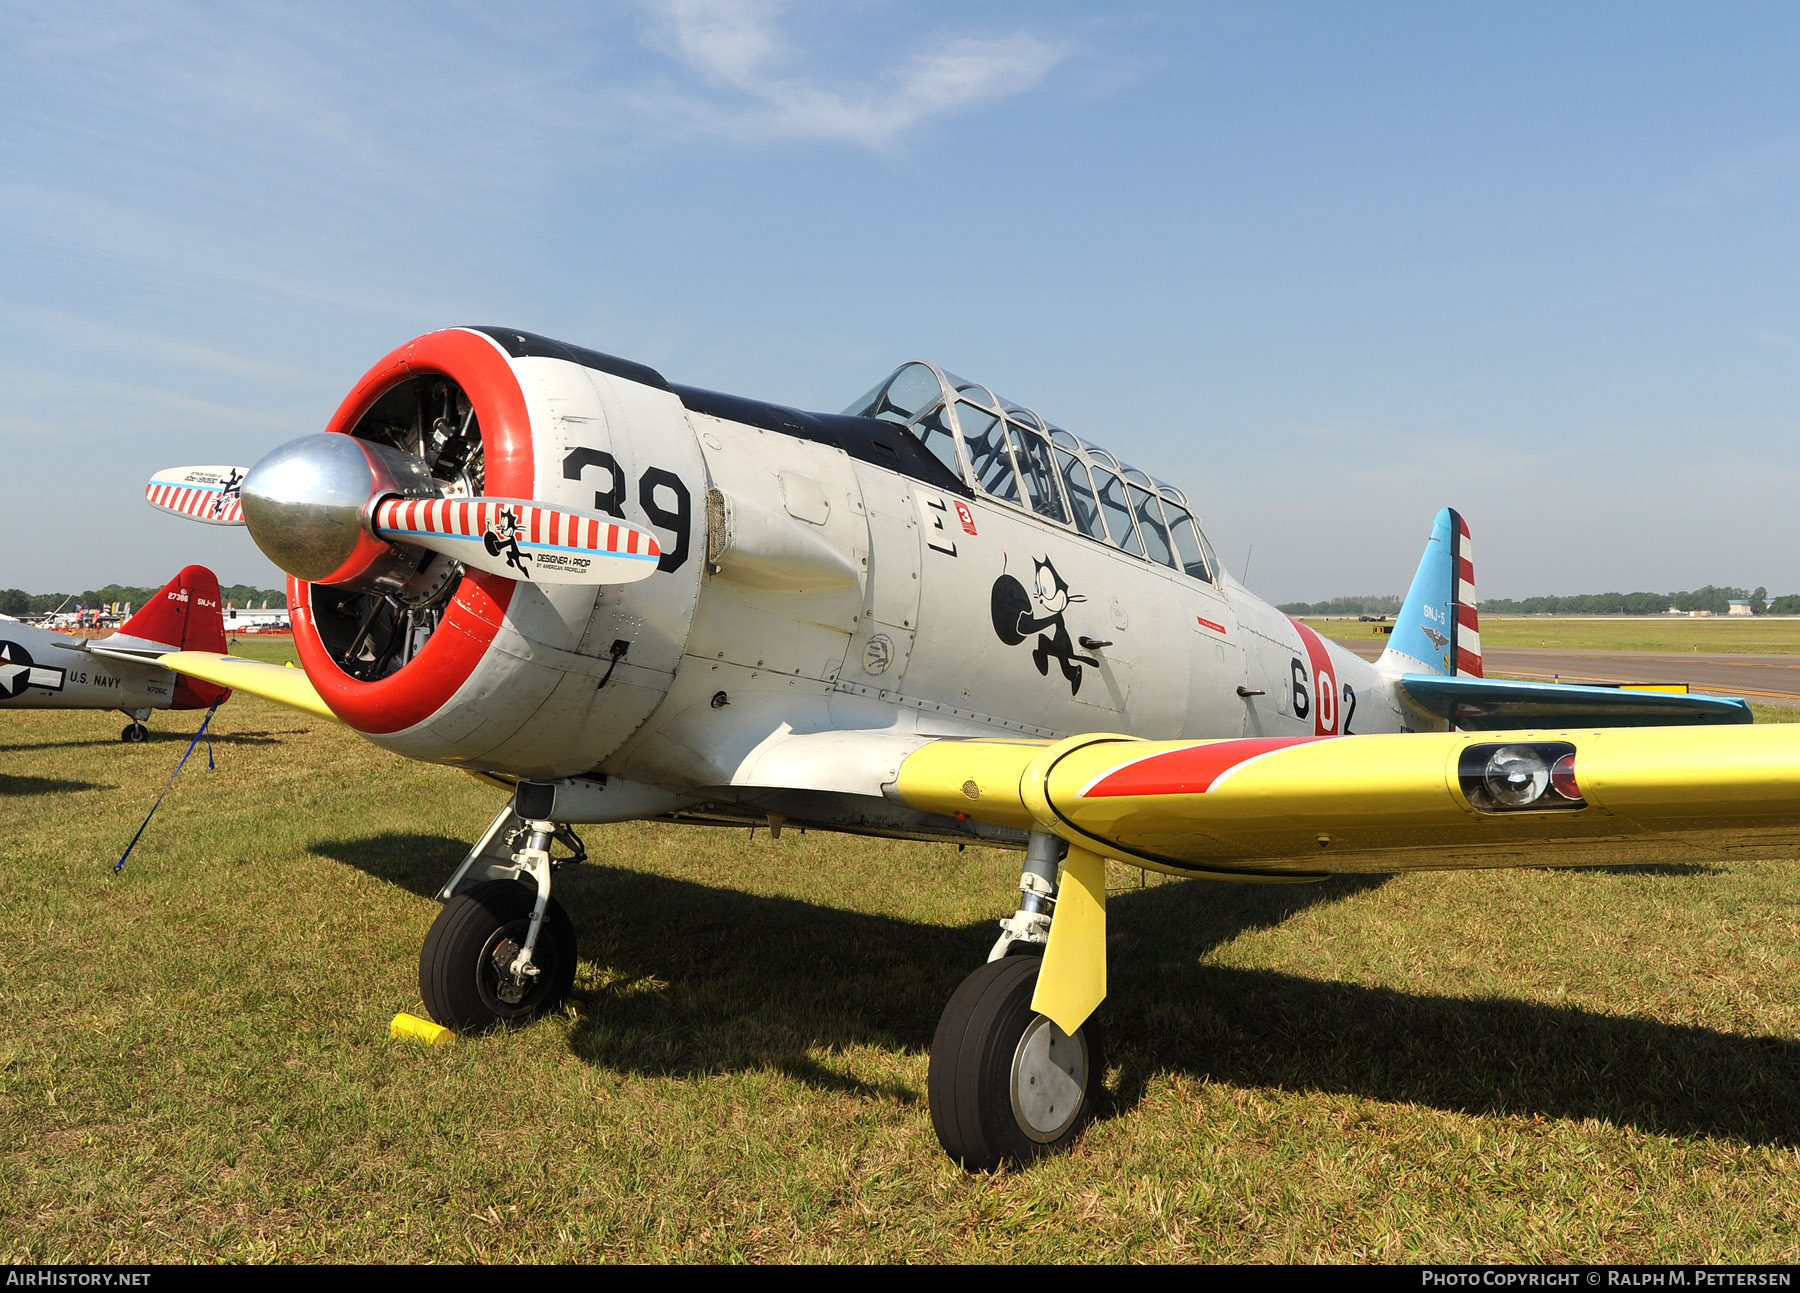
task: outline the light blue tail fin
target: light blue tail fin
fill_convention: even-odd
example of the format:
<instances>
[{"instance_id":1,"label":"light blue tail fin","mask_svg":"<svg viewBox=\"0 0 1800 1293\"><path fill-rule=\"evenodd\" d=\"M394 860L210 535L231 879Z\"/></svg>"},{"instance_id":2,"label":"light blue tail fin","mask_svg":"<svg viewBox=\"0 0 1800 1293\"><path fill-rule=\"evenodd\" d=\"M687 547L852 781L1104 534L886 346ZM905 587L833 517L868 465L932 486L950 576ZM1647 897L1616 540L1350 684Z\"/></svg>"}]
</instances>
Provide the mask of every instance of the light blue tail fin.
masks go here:
<instances>
[{"instance_id":1,"label":"light blue tail fin","mask_svg":"<svg viewBox=\"0 0 1800 1293\"><path fill-rule=\"evenodd\" d=\"M1470 538L1468 526L1456 510L1446 507L1438 513L1417 572L1394 626L1388 647L1377 662L1377 669L1389 676L1423 672L1440 675L1482 677L1482 665Z\"/></svg>"}]
</instances>

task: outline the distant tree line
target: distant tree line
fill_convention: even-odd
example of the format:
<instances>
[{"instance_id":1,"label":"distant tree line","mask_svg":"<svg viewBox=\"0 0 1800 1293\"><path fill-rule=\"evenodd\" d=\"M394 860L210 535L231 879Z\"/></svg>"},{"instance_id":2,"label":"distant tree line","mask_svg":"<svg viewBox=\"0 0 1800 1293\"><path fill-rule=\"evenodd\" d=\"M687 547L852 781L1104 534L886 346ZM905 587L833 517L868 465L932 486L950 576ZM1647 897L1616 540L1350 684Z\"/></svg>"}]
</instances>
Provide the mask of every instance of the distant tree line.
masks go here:
<instances>
[{"instance_id":1,"label":"distant tree line","mask_svg":"<svg viewBox=\"0 0 1800 1293\"><path fill-rule=\"evenodd\" d=\"M149 587L112 585L71 594L63 592L32 594L16 588L0 589L0 613L16 617L49 613L60 608L72 611L78 606L91 608L109 603L129 603L135 611L159 591L161 586ZM260 607L266 600L271 606L286 607L286 589L271 590L239 584L221 588L223 599L237 607L253 606Z\"/></svg>"},{"instance_id":2,"label":"distant tree line","mask_svg":"<svg viewBox=\"0 0 1800 1293\"><path fill-rule=\"evenodd\" d=\"M1289 615L1316 616L1369 615L1394 615L1402 607L1402 598L1394 595L1363 595L1336 598L1315 603L1296 602L1280 604L1277 608Z\"/></svg>"},{"instance_id":3,"label":"distant tree line","mask_svg":"<svg viewBox=\"0 0 1800 1293\"><path fill-rule=\"evenodd\" d=\"M1636 592L1534 597L1519 599L1487 598L1479 600L1479 610L1485 614L1650 615L1704 610L1720 616L1728 614L1730 601L1747 601L1753 614L1800 615L1800 594L1790 594L1770 599L1764 586L1753 590L1709 585L1696 590L1667 593ZM1315 603L1284 603L1278 607L1286 614L1319 616L1332 615L1393 614L1401 607L1400 597L1342 597Z\"/></svg>"},{"instance_id":4,"label":"distant tree line","mask_svg":"<svg viewBox=\"0 0 1800 1293\"><path fill-rule=\"evenodd\" d=\"M1677 611L1707 611L1715 615L1727 615L1731 600L1747 601L1753 614L1765 614L1771 607L1766 588L1747 589L1709 585L1696 590L1665 593L1609 593L1517 599L1480 599L1479 610L1489 614L1512 614L1651 615ZM1776 601L1800 603L1800 597L1786 597Z\"/></svg>"}]
</instances>

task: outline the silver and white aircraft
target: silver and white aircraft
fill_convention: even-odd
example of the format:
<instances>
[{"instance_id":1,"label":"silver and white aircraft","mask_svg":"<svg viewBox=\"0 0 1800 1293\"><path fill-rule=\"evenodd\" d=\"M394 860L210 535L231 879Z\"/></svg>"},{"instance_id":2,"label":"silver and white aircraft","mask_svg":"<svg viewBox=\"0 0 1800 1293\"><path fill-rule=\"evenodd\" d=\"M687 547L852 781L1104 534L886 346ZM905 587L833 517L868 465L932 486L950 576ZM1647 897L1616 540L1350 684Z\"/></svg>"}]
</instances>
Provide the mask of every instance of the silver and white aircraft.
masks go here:
<instances>
[{"instance_id":1,"label":"silver and white aircraft","mask_svg":"<svg viewBox=\"0 0 1800 1293\"><path fill-rule=\"evenodd\" d=\"M186 566L113 634L91 640L56 633L0 615L0 710L34 708L119 709L133 719L120 734L123 741L135 743L148 739L144 721L154 709L206 709L230 693L211 683L181 675L160 663L158 658L177 651L223 653L226 646L217 577L205 566Z\"/></svg>"},{"instance_id":2,"label":"silver and white aircraft","mask_svg":"<svg viewBox=\"0 0 1800 1293\"><path fill-rule=\"evenodd\" d=\"M1256 599L1217 562L1188 497L1024 407L927 363L907 363L841 414L816 414L670 383L649 367L507 328L461 328L424 335L383 358L355 385L323 432L280 446L241 476L242 516L258 546L286 571L301 672L184 651L169 662L194 675L334 716L387 750L497 778L514 794L440 893L445 905L421 953L420 992L438 1021L463 1031L527 1019L571 988L576 935L551 893L554 841L577 846L569 825L638 819L781 825L1008 846L1024 852L1019 901L992 953L949 1001L931 1055L933 1123L948 1153L974 1169L1027 1160L1073 1138L1091 1112L1103 1065L1085 1021L1105 994L1104 857L1179 874L1271 882L1347 871L1667 858L1671 849L1710 847L1721 831L1787 857L1800 851L1796 732L1751 727L1742 701L1484 680L1467 526L1442 511L1385 656L1369 664Z\"/></svg>"}]
</instances>

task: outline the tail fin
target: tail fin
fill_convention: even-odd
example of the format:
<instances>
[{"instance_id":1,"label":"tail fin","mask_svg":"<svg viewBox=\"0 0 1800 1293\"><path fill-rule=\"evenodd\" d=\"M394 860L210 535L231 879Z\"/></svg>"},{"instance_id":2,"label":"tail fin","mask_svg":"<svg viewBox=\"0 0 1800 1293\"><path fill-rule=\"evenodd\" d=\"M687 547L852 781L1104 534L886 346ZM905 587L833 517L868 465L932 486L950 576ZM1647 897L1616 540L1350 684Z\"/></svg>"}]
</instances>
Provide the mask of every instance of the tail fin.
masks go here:
<instances>
[{"instance_id":1,"label":"tail fin","mask_svg":"<svg viewBox=\"0 0 1800 1293\"><path fill-rule=\"evenodd\" d=\"M224 653L227 649L219 583L215 574L203 565L186 566L122 625L118 636L164 647L168 652L179 650ZM174 693L172 709L204 708L229 696L229 690L180 675Z\"/></svg>"},{"instance_id":2,"label":"tail fin","mask_svg":"<svg viewBox=\"0 0 1800 1293\"><path fill-rule=\"evenodd\" d=\"M1453 676L1482 677L1483 673L1469 529L1459 512L1447 507L1437 514L1421 562L1396 622L1388 645L1376 667L1387 676L1421 672Z\"/></svg>"}]
</instances>

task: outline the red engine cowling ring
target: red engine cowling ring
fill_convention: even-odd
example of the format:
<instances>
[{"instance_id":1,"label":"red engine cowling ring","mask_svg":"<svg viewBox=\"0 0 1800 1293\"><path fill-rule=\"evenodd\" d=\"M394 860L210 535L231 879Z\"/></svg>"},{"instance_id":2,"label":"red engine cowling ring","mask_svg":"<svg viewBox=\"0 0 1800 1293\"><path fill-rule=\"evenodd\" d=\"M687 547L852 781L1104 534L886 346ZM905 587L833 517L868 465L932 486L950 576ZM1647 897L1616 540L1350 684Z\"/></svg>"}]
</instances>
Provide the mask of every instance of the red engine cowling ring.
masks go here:
<instances>
[{"instance_id":1,"label":"red engine cowling ring","mask_svg":"<svg viewBox=\"0 0 1800 1293\"><path fill-rule=\"evenodd\" d=\"M388 734L413 726L438 711L471 675L495 637L516 587L510 579L467 570L438 628L413 658L389 677L371 681L355 680L338 667L318 634L312 613L312 584L290 577L288 583L295 643L303 668L325 702L349 727L367 734ZM534 491L534 465L530 418L522 391L507 354L486 336L463 329L447 329L422 336L399 347L369 369L342 402L325 430L347 435L382 396L400 383L422 375L441 375L457 383L472 402L480 429L485 463L485 490L493 495L530 498Z\"/></svg>"}]
</instances>

